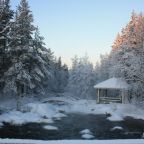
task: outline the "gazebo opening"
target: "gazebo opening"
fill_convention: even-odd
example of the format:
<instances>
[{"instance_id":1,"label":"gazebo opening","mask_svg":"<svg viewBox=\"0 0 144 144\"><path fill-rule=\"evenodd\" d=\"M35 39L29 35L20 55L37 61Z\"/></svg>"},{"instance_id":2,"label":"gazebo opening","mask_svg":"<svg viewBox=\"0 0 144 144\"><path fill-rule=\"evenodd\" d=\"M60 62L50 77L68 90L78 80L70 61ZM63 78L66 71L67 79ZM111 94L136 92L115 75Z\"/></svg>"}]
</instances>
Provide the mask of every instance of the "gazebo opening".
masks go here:
<instances>
[{"instance_id":1,"label":"gazebo opening","mask_svg":"<svg viewBox=\"0 0 144 144\"><path fill-rule=\"evenodd\" d=\"M126 99L127 95L128 87L128 85L125 80L124 80L120 78L117 78L113 77L115 78L111 78L96 85L93 87L96 89L97 93L97 103L109 103L113 102L118 103L124 103Z\"/></svg>"}]
</instances>

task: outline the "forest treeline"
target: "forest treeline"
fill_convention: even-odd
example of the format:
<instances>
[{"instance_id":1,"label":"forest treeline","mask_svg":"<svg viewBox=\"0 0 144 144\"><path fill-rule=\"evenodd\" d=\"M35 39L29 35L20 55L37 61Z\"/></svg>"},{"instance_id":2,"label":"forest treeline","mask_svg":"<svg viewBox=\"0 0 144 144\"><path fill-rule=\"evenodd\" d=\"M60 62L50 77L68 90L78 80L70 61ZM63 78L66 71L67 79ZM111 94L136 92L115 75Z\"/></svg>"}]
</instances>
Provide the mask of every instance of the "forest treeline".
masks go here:
<instances>
[{"instance_id":1,"label":"forest treeline","mask_svg":"<svg viewBox=\"0 0 144 144\"><path fill-rule=\"evenodd\" d=\"M129 85L129 98L128 98L130 103L139 104L143 104L144 100L144 16L142 13L138 14L133 11L131 17L130 21L128 23L117 36L112 46L112 50L109 54L101 55L100 60L100 62L97 62L95 67L93 67L91 63L89 63L87 58L81 59L78 60L76 56L73 60L72 70L70 71L70 75L68 87L72 91L73 87L75 89L74 93L78 93L79 96L82 95L82 97L87 97L91 96L93 97L95 96L94 91L92 88L94 84L95 84L112 77L116 77L125 79Z\"/></svg>"},{"instance_id":2,"label":"forest treeline","mask_svg":"<svg viewBox=\"0 0 144 144\"><path fill-rule=\"evenodd\" d=\"M95 97L95 91L93 87L95 84L112 77L120 77L125 79L130 86L130 102L139 103L143 103L144 81L144 17L142 13L138 14L133 12L130 20L128 24L122 30L117 36L112 46L112 50L109 54L101 55L100 62L97 62L95 66L90 62L87 55L80 58L76 56L72 59L72 66L68 71L68 67L66 64L62 64L61 58L56 58L50 48L48 48L44 43L44 38L40 34L38 27L34 25L34 19L27 0L21 0L15 11L11 9L10 4L10 0L0 0L0 89L1 97L7 97L8 95L15 96L18 102L21 97L26 97L29 95L33 94L41 97L49 92L53 92L58 93L67 91L71 93L76 98L83 98L90 99Z\"/></svg>"}]
</instances>

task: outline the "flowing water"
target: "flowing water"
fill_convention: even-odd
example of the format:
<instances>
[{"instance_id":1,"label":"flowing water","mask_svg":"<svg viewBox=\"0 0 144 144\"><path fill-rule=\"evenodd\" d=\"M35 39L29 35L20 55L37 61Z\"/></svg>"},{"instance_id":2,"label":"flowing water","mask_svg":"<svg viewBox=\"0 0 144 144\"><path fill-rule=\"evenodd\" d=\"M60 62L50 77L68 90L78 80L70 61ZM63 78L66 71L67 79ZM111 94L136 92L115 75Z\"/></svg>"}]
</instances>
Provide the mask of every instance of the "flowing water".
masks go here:
<instances>
[{"instance_id":1,"label":"flowing water","mask_svg":"<svg viewBox=\"0 0 144 144\"><path fill-rule=\"evenodd\" d=\"M47 130L43 128L47 124L41 123L40 124L34 123L29 123L19 126L11 125L7 123L5 123L3 127L0 130L0 138L8 138L27 139L31 139L50 140L71 139L82 139L81 136L80 131L84 130L85 129L89 129L92 133L95 138L93 139L133 139L142 138L142 136L144 129L144 121L142 120L136 120L132 118L128 117L123 121L117 122L112 122L108 120L107 120L105 115L92 115L74 114L70 114L66 116L68 117L63 118L59 121L55 121L53 124L49 124L55 126L59 129L57 130ZM118 129L112 131L112 128L116 126L119 126L123 128L122 130Z\"/></svg>"}]
</instances>

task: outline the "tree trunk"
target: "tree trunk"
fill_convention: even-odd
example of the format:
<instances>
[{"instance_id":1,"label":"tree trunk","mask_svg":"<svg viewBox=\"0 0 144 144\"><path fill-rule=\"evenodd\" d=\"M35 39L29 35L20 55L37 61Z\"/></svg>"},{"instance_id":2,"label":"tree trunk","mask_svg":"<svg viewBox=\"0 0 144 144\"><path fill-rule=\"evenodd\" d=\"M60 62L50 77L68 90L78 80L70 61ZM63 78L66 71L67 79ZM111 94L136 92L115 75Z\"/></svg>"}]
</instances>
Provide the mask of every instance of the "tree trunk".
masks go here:
<instances>
[{"instance_id":1,"label":"tree trunk","mask_svg":"<svg viewBox=\"0 0 144 144\"><path fill-rule=\"evenodd\" d=\"M21 99L20 94L17 94L16 98L16 102L17 108L16 106L18 112L19 111L21 110Z\"/></svg>"}]
</instances>

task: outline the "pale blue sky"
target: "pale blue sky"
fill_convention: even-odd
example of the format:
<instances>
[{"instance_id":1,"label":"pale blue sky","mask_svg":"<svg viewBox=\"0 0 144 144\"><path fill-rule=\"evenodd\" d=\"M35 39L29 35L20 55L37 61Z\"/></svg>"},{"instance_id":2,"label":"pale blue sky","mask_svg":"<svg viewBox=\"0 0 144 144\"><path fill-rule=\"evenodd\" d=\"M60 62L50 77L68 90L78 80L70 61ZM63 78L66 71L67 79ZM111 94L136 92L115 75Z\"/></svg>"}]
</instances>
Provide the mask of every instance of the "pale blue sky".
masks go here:
<instances>
[{"instance_id":1,"label":"pale blue sky","mask_svg":"<svg viewBox=\"0 0 144 144\"><path fill-rule=\"evenodd\" d=\"M110 52L112 44L118 32L120 32L122 28L126 25L130 18L132 10L134 10L137 12L144 12L144 0L29 0L29 4L33 13L35 21L35 24L39 26L41 33L41 35L45 37L45 41L48 47L54 51L56 56L61 56L65 62L69 64L72 57L76 54L79 56L83 56L87 52L91 60L95 63L98 58L100 54L104 54ZM14 9L20 0L11 0L11 4Z\"/></svg>"}]
</instances>

